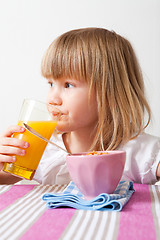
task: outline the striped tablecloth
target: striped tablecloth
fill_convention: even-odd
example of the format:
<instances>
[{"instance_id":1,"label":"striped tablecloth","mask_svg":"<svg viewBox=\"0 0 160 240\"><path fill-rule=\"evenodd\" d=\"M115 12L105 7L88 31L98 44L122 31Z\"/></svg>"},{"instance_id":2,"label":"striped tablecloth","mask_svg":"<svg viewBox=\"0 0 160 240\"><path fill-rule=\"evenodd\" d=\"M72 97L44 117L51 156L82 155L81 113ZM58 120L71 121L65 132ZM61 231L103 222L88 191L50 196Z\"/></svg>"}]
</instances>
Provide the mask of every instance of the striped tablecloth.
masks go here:
<instances>
[{"instance_id":1,"label":"striped tablecloth","mask_svg":"<svg viewBox=\"0 0 160 240\"><path fill-rule=\"evenodd\" d=\"M42 195L45 193L54 192L54 193L61 192L66 188L66 185L60 186L56 185L52 186L32 185L0 185L0 240L13 240L17 239L26 240L50 240L63 239L70 240L74 239L97 240L105 239L110 240L114 239L115 240L151 240L160 239L160 186L143 185L139 184L134 184L135 193L132 196L121 212L93 211L76 210L69 208L47 209L46 204L42 199Z\"/></svg>"}]
</instances>

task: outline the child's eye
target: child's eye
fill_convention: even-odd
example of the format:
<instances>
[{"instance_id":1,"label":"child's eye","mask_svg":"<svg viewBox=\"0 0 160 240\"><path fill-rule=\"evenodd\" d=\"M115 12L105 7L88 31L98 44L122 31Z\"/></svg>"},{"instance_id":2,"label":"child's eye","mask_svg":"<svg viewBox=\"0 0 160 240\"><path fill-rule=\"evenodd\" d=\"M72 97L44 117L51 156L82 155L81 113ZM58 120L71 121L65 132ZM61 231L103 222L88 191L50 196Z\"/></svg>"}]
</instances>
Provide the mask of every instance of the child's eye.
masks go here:
<instances>
[{"instance_id":1,"label":"child's eye","mask_svg":"<svg viewBox=\"0 0 160 240\"><path fill-rule=\"evenodd\" d=\"M49 82L47 83L51 86L49 87L52 87L54 86L53 82Z\"/></svg>"},{"instance_id":2,"label":"child's eye","mask_svg":"<svg viewBox=\"0 0 160 240\"><path fill-rule=\"evenodd\" d=\"M74 85L70 83L65 83L65 88L70 88L74 87Z\"/></svg>"}]
</instances>

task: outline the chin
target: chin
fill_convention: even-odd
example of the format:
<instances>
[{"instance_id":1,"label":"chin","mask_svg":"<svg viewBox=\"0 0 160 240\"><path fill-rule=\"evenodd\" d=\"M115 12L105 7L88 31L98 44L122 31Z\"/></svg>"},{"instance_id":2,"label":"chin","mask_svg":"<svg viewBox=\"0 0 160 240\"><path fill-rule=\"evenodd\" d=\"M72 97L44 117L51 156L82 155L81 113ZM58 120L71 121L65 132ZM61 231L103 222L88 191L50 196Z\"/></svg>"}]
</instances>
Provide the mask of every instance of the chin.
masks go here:
<instances>
[{"instance_id":1,"label":"chin","mask_svg":"<svg viewBox=\"0 0 160 240\"><path fill-rule=\"evenodd\" d=\"M59 133L65 133L70 132L70 130L66 124L64 124L58 123L56 129Z\"/></svg>"}]
</instances>

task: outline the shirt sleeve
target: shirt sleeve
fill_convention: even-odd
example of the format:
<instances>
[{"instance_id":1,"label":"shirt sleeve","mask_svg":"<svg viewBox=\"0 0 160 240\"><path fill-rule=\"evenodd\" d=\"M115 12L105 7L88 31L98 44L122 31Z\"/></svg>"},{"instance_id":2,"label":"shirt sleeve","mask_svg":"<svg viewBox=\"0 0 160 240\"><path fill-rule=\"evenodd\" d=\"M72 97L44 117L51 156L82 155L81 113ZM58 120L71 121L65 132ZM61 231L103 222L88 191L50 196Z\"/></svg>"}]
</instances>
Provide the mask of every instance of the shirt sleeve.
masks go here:
<instances>
[{"instance_id":1,"label":"shirt sleeve","mask_svg":"<svg viewBox=\"0 0 160 240\"><path fill-rule=\"evenodd\" d=\"M134 182L146 184L153 184L157 182L156 172L158 165L160 161L160 138L144 133L143 133L136 138L130 141L122 147L118 149L120 149L126 151L126 162L122 178L122 180L130 180Z\"/></svg>"}]
</instances>

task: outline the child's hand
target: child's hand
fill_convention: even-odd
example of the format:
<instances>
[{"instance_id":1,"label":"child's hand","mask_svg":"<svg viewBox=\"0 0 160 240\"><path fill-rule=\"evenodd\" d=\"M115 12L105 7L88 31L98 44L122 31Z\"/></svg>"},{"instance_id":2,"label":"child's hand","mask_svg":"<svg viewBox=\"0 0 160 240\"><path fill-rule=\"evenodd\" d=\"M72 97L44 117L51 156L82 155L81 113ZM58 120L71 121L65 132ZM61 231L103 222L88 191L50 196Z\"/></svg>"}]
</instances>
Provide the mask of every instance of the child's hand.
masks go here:
<instances>
[{"instance_id":1,"label":"child's hand","mask_svg":"<svg viewBox=\"0 0 160 240\"><path fill-rule=\"evenodd\" d=\"M23 156L24 156L26 152L25 149L29 147L29 143L19 139L11 137L15 133L21 133L25 132L25 128L24 128L20 126L12 126L8 128L4 133L0 134L0 171L3 167L3 163L6 162L10 162L8 163L15 162L16 160L16 155Z\"/></svg>"}]
</instances>

